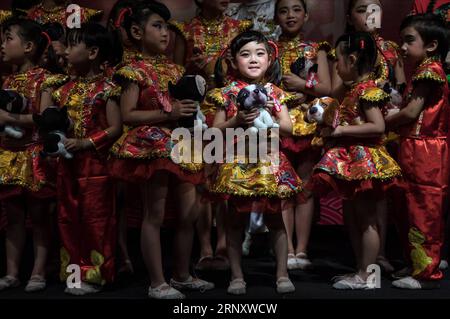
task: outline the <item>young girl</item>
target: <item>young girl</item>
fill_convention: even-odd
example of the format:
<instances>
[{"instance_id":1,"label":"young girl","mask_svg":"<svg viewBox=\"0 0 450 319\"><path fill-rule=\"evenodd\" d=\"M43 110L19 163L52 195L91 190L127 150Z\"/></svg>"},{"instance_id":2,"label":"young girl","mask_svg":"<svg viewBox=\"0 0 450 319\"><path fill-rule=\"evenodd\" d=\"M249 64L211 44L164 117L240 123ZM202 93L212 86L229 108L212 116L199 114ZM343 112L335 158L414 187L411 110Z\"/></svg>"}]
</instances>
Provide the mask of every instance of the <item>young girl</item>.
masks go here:
<instances>
[{"instance_id":1,"label":"young girl","mask_svg":"<svg viewBox=\"0 0 450 319\"><path fill-rule=\"evenodd\" d=\"M382 6L380 0L351 0L348 7L347 14L347 32L359 31L366 32L370 32L376 42L378 52L377 59L374 71L374 78L375 82L379 88L383 88L386 84L400 92L404 89L405 79L403 63L398 45L392 41L385 41L379 34L380 29L376 26L372 26L369 22L370 6L377 5L380 9L380 22L382 13ZM380 247L380 254L377 259L377 263L382 267L384 271L390 273L395 270L385 256L385 240L387 228L387 222L388 204L386 200L381 200L377 202L378 216L378 229L380 233L381 242ZM334 66L332 80L332 95L341 100L348 88L348 83L346 84L341 80ZM389 133L385 142L390 152L393 156L397 153L398 145L398 138L395 134ZM388 103L383 110L383 115L386 116L390 107L391 103ZM395 198L390 201L395 204Z\"/></svg>"},{"instance_id":2,"label":"young girl","mask_svg":"<svg viewBox=\"0 0 450 319\"><path fill-rule=\"evenodd\" d=\"M304 118L304 111L300 108L299 103L311 101L313 97L327 96L330 92L331 86L327 56L330 47L327 42L317 43L304 40L301 31L304 24L309 18L305 0L277 0L275 7L275 21L280 25L282 32L278 42L280 50L280 58L283 75L282 88L297 95L297 103L289 111L293 125L293 136L284 138L281 146L291 155L290 160L296 164L297 172L302 180L306 183L311 175L313 167L320 157L320 148L312 149L311 144L312 138L316 129L316 125L305 123ZM314 198L310 195L305 203L297 204L295 208L289 208L283 209L283 218L288 236L288 269L309 269L312 265L307 256L307 249L314 211ZM303 61L302 78L294 67L299 58ZM295 228L297 244L294 249L292 237Z\"/></svg>"},{"instance_id":3,"label":"young girl","mask_svg":"<svg viewBox=\"0 0 450 319\"><path fill-rule=\"evenodd\" d=\"M169 33L166 25L171 15L166 6L158 2L136 3L125 11L124 26L130 39L140 52L131 61L116 72L115 79L123 85L123 91L121 99L121 107L124 123L130 126L128 130L119 140L112 150L115 159L110 170L115 177L129 182L140 183L143 203L143 216L141 235L142 254L150 276L150 286L147 295L152 298L185 298L178 289L208 290L214 288L213 284L190 276L189 267L193 237L193 223L195 219L193 208L195 200L195 185L204 182L200 164L177 164L171 160L171 152L174 144L171 140L171 134L179 118L192 115L197 108L192 100L171 101L168 96L168 82L176 83L181 76L183 69L172 63L162 55L165 51L169 42ZM179 205L178 214L178 222L174 242L175 252L174 275L169 286L164 279L161 256L160 229L164 218L165 208L167 200L173 200Z\"/></svg>"},{"instance_id":4,"label":"young girl","mask_svg":"<svg viewBox=\"0 0 450 319\"><path fill-rule=\"evenodd\" d=\"M406 198L409 226L408 236L410 247L410 253L413 269L412 275L393 282L395 287L411 289L439 288L439 281L443 276L439 268L441 247L443 240L443 207L448 191L449 161L449 151L448 140L450 111L448 101L449 90L442 64L447 53L448 47L447 31L443 23L434 15L418 15L405 18L401 26L402 50L407 59L415 68L413 75L408 84L405 94L406 100L402 109L397 113L387 117L386 122L389 128L399 128L401 138L400 142L399 161L404 173Z\"/></svg>"},{"instance_id":5,"label":"young girl","mask_svg":"<svg viewBox=\"0 0 450 319\"><path fill-rule=\"evenodd\" d=\"M67 287L64 292L75 295L81 295L98 292L103 285L112 282L114 277L115 221L114 192L106 163L109 148L121 132L121 121L119 105L120 88L104 77L101 67L105 61L110 61L110 49L114 44L111 36L104 27L97 24L83 24L80 29L74 29L68 32L66 53L68 62L72 67L72 78L66 77L67 83L54 90L51 84L46 85L42 98L43 108L54 105L67 111L72 123L72 129L64 145L68 151L73 153L74 159L59 159L57 175L58 221L62 243L60 280L65 280L69 274L66 269L69 264L75 264L81 266L81 287ZM120 50L113 53L121 55Z\"/></svg>"},{"instance_id":6,"label":"young girl","mask_svg":"<svg viewBox=\"0 0 450 319\"><path fill-rule=\"evenodd\" d=\"M286 199L294 196L301 191L301 181L284 155L280 152L280 163L278 168L275 163L264 163L260 161L255 164L228 163L219 165L217 175L211 186L211 192L225 195L228 199L229 207L226 223L227 250L230 261L232 279L228 288L228 293L237 295L246 294L246 285L241 267L242 241L243 226L246 224L247 214L241 214L250 212L267 213L266 221L271 227L277 263L276 279L277 292L282 293L294 292L295 288L287 275L287 243L286 234L280 213L281 207L281 199ZM238 79L226 87L211 91L207 97L207 102L216 104L217 112L213 126L225 132L227 128L235 128L253 124L254 119L258 116L258 111L247 112L238 110L236 98L240 90L251 83L266 83L266 88L275 105L280 106L273 108L273 114L279 122L281 134L285 135L290 134L292 127L287 109L285 104L289 98L282 90L269 82L276 81L279 68L276 44L268 41L262 33L255 31L247 31L239 35L232 41L230 48L232 59L232 66L238 75ZM215 76L221 78L220 73ZM273 173L265 173L266 170Z\"/></svg>"},{"instance_id":7,"label":"young girl","mask_svg":"<svg viewBox=\"0 0 450 319\"><path fill-rule=\"evenodd\" d=\"M51 22L57 22L65 26L67 25L68 14L71 14L72 12L67 13L66 10L70 2L66 0L43 0L42 2L28 10L27 15L28 18L37 22L43 24ZM81 7L80 14L81 14L80 19L81 23L87 22L95 19L102 15L102 11L98 10Z\"/></svg>"},{"instance_id":8,"label":"young girl","mask_svg":"<svg viewBox=\"0 0 450 319\"><path fill-rule=\"evenodd\" d=\"M375 202L401 173L399 166L389 155L382 143L382 139L385 127L381 109L389 99L388 94L378 88L371 78L375 65L377 54L376 44L371 35L362 31L344 35L338 39L336 47L338 75L345 81L352 81L354 84L348 92L339 109L339 125L334 129L327 128L323 130L322 135L331 137L325 148L326 152L315 168L308 187L319 194L324 194L330 190L336 191L344 201L344 213L351 217L347 221L350 232L355 240L352 242L357 262L357 273L341 277L332 286L337 289L366 289L375 287L366 283L368 275L367 267L375 262L379 251L380 239L377 230L377 213Z\"/></svg>"},{"instance_id":9,"label":"young girl","mask_svg":"<svg viewBox=\"0 0 450 319\"><path fill-rule=\"evenodd\" d=\"M26 291L36 291L44 289L46 285L45 275L45 268L49 244L49 225L50 217L48 212L50 199L54 196L54 177L51 172L48 162L39 155L41 149L38 138L37 129L33 122L32 113L40 113L40 91L42 84L50 74L45 70L37 66L50 40L38 24L30 20L17 19L9 21L4 27L5 31L1 48L4 62L14 66L18 72L9 76L3 84L2 88L16 91L27 99L27 108L25 114L17 115L0 110L0 122L2 126L6 124L18 126L24 129L25 133L21 140L2 136L0 143L0 199L7 214L8 223L6 237L7 275L0 279L0 290L19 286L19 265L25 242L25 214L30 214L33 226L34 264L30 280L25 288Z\"/></svg>"}]
</instances>

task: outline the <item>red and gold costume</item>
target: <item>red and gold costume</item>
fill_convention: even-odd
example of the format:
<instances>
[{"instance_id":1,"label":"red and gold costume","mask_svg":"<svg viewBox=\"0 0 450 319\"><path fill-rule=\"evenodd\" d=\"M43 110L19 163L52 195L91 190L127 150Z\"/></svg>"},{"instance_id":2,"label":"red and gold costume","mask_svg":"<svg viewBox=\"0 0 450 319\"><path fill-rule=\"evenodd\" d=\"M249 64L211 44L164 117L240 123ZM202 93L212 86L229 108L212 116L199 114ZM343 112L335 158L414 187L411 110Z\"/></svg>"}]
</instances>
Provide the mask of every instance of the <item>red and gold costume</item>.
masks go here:
<instances>
[{"instance_id":1,"label":"red and gold costume","mask_svg":"<svg viewBox=\"0 0 450 319\"><path fill-rule=\"evenodd\" d=\"M394 85L395 79L395 67L396 67L401 55L399 46L395 42L391 41L387 41L378 35L374 37L378 48L378 53L376 65L375 70L375 82L378 84L387 81Z\"/></svg>"},{"instance_id":2,"label":"red and gold costume","mask_svg":"<svg viewBox=\"0 0 450 319\"><path fill-rule=\"evenodd\" d=\"M176 128L176 121L168 121L154 125L143 125L135 127L129 127L113 147L111 151L115 158L112 162L111 172L115 177L129 182L136 183L149 180L156 170L166 170L176 175L180 181L197 184L203 181L202 163L183 163L178 164L173 161L171 155L172 150L177 143L171 139L172 130ZM169 61L166 57L161 56L145 57L137 53L130 63L120 68L113 77L120 83L136 83L140 90L140 96L137 105L137 110L150 110L171 111L171 104L168 92L168 82L176 83L183 73L183 68Z\"/></svg>"},{"instance_id":3,"label":"red and gold costume","mask_svg":"<svg viewBox=\"0 0 450 319\"><path fill-rule=\"evenodd\" d=\"M448 97L449 91L442 65L438 58L426 58L415 71L405 93L405 107L409 102L410 96L417 84L426 83L430 88L431 95L426 98L424 107L417 120L400 128L400 142L399 163L402 169L405 182L406 201L409 220L409 231L408 236L410 247L410 255L413 266L413 277L424 280L438 280L442 278L442 274L439 269L440 257L440 251L443 241L443 206L447 195L449 172L449 143L448 139L450 116Z\"/></svg>"},{"instance_id":4,"label":"red and gold costume","mask_svg":"<svg viewBox=\"0 0 450 319\"><path fill-rule=\"evenodd\" d=\"M12 17L12 12L8 10L0 10L0 24L2 24L10 18Z\"/></svg>"},{"instance_id":5,"label":"red and gold costume","mask_svg":"<svg viewBox=\"0 0 450 319\"><path fill-rule=\"evenodd\" d=\"M100 285L113 281L114 275L114 257L116 230L115 209L115 194L114 185L108 171L107 162L111 142L105 129L109 127L107 120L106 110L107 100L112 99L120 100L120 88L111 81L101 75L89 78L77 78L68 82L54 91L52 95L54 102L60 107L67 107L69 116L73 122L73 129L67 138L89 139L95 149L76 151L73 159L59 159L57 175L58 221L62 243L61 254L61 280L65 280L67 276L66 267L70 264L78 264L81 268L82 281Z\"/></svg>"},{"instance_id":6,"label":"red and gold costume","mask_svg":"<svg viewBox=\"0 0 450 319\"><path fill-rule=\"evenodd\" d=\"M49 10L45 9L43 5L40 4L30 9L27 13L28 18L42 24L48 23L57 22L66 27L68 17L74 12L66 12L66 6L57 6ZM80 23L88 22L102 15L102 11L88 8L80 7Z\"/></svg>"},{"instance_id":7,"label":"red and gold costume","mask_svg":"<svg viewBox=\"0 0 450 319\"><path fill-rule=\"evenodd\" d=\"M282 74L292 73L291 66L297 59L304 58L314 64L317 64L318 53L322 50L329 54L330 48L329 42L323 42L317 43L309 41L303 41L300 37L288 38L281 36L278 45L280 52L280 61L282 72ZM297 155L306 149L310 149L313 136L316 131L316 124L307 123L304 119L305 111L301 109L299 103L292 103L293 107L289 109L290 116L293 126L292 137L282 137L282 148L295 155ZM307 102L311 100L312 96L308 96Z\"/></svg>"},{"instance_id":8,"label":"red and gold costume","mask_svg":"<svg viewBox=\"0 0 450 319\"><path fill-rule=\"evenodd\" d=\"M382 194L387 187L394 185L393 181L402 174L400 168L392 158L383 145L383 138L365 138L339 137L335 141L327 142L326 151L319 163L315 166L313 175L308 186L315 192L322 195L331 190L335 191L344 199L351 199L358 193L366 191L373 191L377 194ZM362 104L368 107L382 107L388 101L389 97L385 92L377 87L374 81L369 80L355 84L352 90L348 92L339 109L339 119L340 125L359 125L365 122L365 115Z\"/></svg>"},{"instance_id":9,"label":"red and gold costume","mask_svg":"<svg viewBox=\"0 0 450 319\"><path fill-rule=\"evenodd\" d=\"M211 193L221 194L233 204L238 212L252 212L277 213L281 212L281 199L292 199L302 191L302 183L295 170L282 152L279 152L279 166L275 166L274 162L265 163L261 162L255 163L242 163L236 158L234 163L227 163L219 164L217 172L210 188ZM248 83L238 81L232 83L226 87L210 91L207 96L205 103L211 103L215 104L217 108L225 110L227 120L237 115L238 109L235 103L237 95L241 89L248 85ZM267 84L268 91L272 92L271 97L278 100L282 104L287 103L293 97L286 94L280 89L274 85ZM276 112L274 107L274 115Z\"/></svg>"},{"instance_id":10,"label":"red and gold costume","mask_svg":"<svg viewBox=\"0 0 450 319\"><path fill-rule=\"evenodd\" d=\"M32 127L24 128L26 134L19 140L2 136L0 142L0 199L4 199L26 193L38 198L46 198L54 196L55 176L52 167L52 162L39 155L43 147L39 142L39 136L37 127ZM3 84L3 89L15 90L22 95L28 100L28 109L25 113L40 113L40 96L43 83L49 76L46 70L36 67L24 73L15 74L8 77ZM54 77L55 84L60 80L56 77Z\"/></svg>"},{"instance_id":11,"label":"red and gold costume","mask_svg":"<svg viewBox=\"0 0 450 319\"><path fill-rule=\"evenodd\" d=\"M214 75L214 69L216 62L223 50L227 48L233 39L235 37L242 32L249 30L252 26L252 22L248 20L236 20L226 16L219 20L207 20L200 16L196 16L189 22L182 23L180 22L171 22L172 24L183 37L186 42L186 61L190 61L195 55L196 50L207 58L207 64L203 70L207 78L208 88L215 88ZM202 111L206 117L208 126L212 126L216 110L213 108L210 109L202 108Z\"/></svg>"}]
</instances>

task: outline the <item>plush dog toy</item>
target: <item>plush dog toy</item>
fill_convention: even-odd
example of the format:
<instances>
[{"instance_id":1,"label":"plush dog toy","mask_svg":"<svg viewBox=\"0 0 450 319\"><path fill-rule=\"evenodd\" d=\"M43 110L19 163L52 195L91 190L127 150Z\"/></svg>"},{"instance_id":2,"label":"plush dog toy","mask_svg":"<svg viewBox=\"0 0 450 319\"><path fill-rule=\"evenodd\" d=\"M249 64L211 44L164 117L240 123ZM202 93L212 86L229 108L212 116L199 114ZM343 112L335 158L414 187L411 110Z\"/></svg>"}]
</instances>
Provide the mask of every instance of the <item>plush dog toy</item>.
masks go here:
<instances>
[{"instance_id":1,"label":"plush dog toy","mask_svg":"<svg viewBox=\"0 0 450 319\"><path fill-rule=\"evenodd\" d=\"M19 114L23 114L27 110L28 104L27 99L20 94L15 91L11 90L0 90L0 108L10 113ZM0 132L4 131L6 135L20 140L23 136L25 131L22 128L14 126L6 125L4 127L0 127Z\"/></svg>"},{"instance_id":2,"label":"plush dog toy","mask_svg":"<svg viewBox=\"0 0 450 319\"><path fill-rule=\"evenodd\" d=\"M327 126L329 127L336 128L339 124L339 105L338 101L330 97L324 97L318 98L311 102L306 114L306 121L310 123L317 123L317 125L323 127ZM319 136L315 136L311 144L314 146L323 146L323 139Z\"/></svg>"},{"instance_id":3,"label":"plush dog toy","mask_svg":"<svg viewBox=\"0 0 450 319\"><path fill-rule=\"evenodd\" d=\"M251 84L241 89L238 94L236 101L238 106L240 110L251 111L254 109L259 109L259 116L254 121L254 125L249 128L250 132L256 134L259 129L278 128L279 124L275 123L272 118L269 112L264 108L267 104L268 98L268 93L265 87L261 85L255 84Z\"/></svg>"},{"instance_id":4,"label":"plush dog toy","mask_svg":"<svg viewBox=\"0 0 450 319\"><path fill-rule=\"evenodd\" d=\"M311 51L315 49L310 46L306 46L304 50L305 51L304 56L299 58L291 64L290 69L292 73L307 81L305 85L307 88L311 88L315 87L318 83L318 64L311 58L313 55Z\"/></svg>"},{"instance_id":5,"label":"plush dog toy","mask_svg":"<svg viewBox=\"0 0 450 319\"><path fill-rule=\"evenodd\" d=\"M44 141L44 147L41 155L45 157L47 156L56 157L61 156L67 159L73 158L72 154L66 150L64 144L66 140L66 135L71 123L67 113L67 107L59 108L55 106L50 107L46 108L42 114L33 114L33 120L39 128L39 132Z\"/></svg>"},{"instance_id":6,"label":"plush dog toy","mask_svg":"<svg viewBox=\"0 0 450 319\"><path fill-rule=\"evenodd\" d=\"M182 100L187 99L195 101L197 106L197 110L192 116L183 118L178 121L179 126L187 128L192 130L196 125L200 127L204 130L207 128L206 119L200 108L200 103L204 100L206 93L206 87L207 89L206 80L202 76L198 75L185 75L175 84L169 81L168 87L170 95L174 98L178 100Z\"/></svg>"},{"instance_id":7,"label":"plush dog toy","mask_svg":"<svg viewBox=\"0 0 450 319\"><path fill-rule=\"evenodd\" d=\"M400 107L402 104L402 92L400 92L404 90L398 91L394 88L388 83L387 83L383 86L383 90L390 95L391 99L390 100L387 104L384 114L385 116L391 113L391 112L395 113L399 111Z\"/></svg>"}]
</instances>

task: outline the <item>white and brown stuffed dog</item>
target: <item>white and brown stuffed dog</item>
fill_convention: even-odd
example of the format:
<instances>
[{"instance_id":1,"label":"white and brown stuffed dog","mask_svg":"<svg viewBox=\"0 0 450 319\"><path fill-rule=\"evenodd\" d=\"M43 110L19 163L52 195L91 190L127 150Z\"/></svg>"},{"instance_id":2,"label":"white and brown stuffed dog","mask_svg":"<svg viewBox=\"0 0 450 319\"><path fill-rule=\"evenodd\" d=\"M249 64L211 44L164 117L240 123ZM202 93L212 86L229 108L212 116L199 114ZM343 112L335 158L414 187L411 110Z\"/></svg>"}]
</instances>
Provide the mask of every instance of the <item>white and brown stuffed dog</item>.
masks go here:
<instances>
[{"instance_id":1,"label":"white and brown stuffed dog","mask_svg":"<svg viewBox=\"0 0 450 319\"><path fill-rule=\"evenodd\" d=\"M327 127L336 128L339 124L339 105L338 101L330 97L324 97L320 98L316 98L309 106L307 111L305 120L309 123L317 123L318 127ZM323 139L319 136L315 136L311 144L314 146L323 146Z\"/></svg>"}]
</instances>

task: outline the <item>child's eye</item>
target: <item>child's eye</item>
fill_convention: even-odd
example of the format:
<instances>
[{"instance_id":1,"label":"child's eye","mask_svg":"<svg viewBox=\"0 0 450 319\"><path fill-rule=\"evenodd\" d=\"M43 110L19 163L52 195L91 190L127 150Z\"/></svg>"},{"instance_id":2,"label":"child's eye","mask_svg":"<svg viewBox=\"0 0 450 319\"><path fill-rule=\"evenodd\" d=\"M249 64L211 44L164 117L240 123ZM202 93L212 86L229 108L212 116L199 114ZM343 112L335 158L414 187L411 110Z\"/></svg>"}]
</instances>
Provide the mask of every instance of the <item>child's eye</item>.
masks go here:
<instances>
[{"instance_id":1,"label":"child's eye","mask_svg":"<svg viewBox=\"0 0 450 319\"><path fill-rule=\"evenodd\" d=\"M153 26L156 28L161 29L162 27L162 25L160 24L154 24Z\"/></svg>"}]
</instances>

